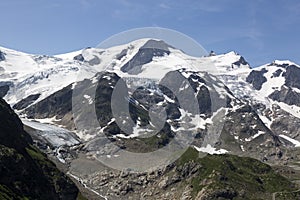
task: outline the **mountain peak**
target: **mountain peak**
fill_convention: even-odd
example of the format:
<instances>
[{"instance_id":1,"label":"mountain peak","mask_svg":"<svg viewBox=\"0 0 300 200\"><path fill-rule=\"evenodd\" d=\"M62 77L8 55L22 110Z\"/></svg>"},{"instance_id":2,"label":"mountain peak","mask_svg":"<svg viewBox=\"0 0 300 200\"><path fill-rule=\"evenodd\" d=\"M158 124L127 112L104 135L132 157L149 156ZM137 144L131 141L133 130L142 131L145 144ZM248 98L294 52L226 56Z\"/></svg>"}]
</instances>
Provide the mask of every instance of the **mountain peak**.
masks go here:
<instances>
[{"instance_id":1,"label":"mountain peak","mask_svg":"<svg viewBox=\"0 0 300 200\"><path fill-rule=\"evenodd\" d=\"M169 51L168 47L169 48L175 48L171 46L162 40L150 39L141 47L141 49L150 48L161 49L167 51Z\"/></svg>"},{"instance_id":2,"label":"mountain peak","mask_svg":"<svg viewBox=\"0 0 300 200\"><path fill-rule=\"evenodd\" d=\"M295 63L289 60L274 60L273 62L268 65L269 66L275 66L273 65L278 66L285 66L294 65L299 67L300 66Z\"/></svg>"}]
</instances>

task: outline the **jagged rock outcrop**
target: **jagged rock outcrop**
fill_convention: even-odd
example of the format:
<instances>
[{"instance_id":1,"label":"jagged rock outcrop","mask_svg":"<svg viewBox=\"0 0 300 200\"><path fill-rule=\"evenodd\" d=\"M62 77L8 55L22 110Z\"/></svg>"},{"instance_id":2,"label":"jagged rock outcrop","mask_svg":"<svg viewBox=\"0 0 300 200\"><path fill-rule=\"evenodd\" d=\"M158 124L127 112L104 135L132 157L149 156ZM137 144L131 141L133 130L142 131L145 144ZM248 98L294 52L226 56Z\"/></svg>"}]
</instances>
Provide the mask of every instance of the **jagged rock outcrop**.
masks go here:
<instances>
[{"instance_id":1,"label":"jagged rock outcrop","mask_svg":"<svg viewBox=\"0 0 300 200\"><path fill-rule=\"evenodd\" d=\"M121 67L121 70L130 74L136 74L140 72L142 65L143 65L152 61L153 57L158 56L162 56L170 54L170 52L168 48L170 47L169 45L162 41L152 40L148 40L139 50L130 61L128 61L125 65Z\"/></svg>"},{"instance_id":2,"label":"jagged rock outcrop","mask_svg":"<svg viewBox=\"0 0 300 200\"><path fill-rule=\"evenodd\" d=\"M5 52L4 54L1 50L0 52L0 62L5 60Z\"/></svg>"},{"instance_id":3,"label":"jagged rock outcrop","mask_svg":"<svg viewBox=\"0 0 300 200\"><path fill-rule=\"evenodd\" d=\"M252 85L256 90L260 90L262 88L262 84L266 82L267 80L265 76L263 75L268 71L265 69L263 69L259 71L254 70L252 71L251 72L246 79L246 81L251 84L252 84Z\"/></svg>"},{"instance_id":4,"label":"jagged rock outcrop","mask_svg":"<svg viewBox=\"0 0 300 200\"><path fill-rule=\"evenodd\" d=\"M13 109L20 110L21 110L27 107L36 101L40 96L40 94L32 94L18 102L13 106Z\"/></svg>"}]
</instances>

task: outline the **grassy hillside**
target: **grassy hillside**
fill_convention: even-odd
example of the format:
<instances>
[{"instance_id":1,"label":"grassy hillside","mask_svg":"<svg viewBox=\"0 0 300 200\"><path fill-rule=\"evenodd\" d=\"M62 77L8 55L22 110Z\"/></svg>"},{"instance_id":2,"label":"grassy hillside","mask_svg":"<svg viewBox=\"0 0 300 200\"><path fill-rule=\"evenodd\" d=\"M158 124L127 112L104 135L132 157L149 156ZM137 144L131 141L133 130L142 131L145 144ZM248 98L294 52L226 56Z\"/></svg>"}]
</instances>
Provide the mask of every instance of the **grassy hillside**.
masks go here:
<instances>
[{"instance_id":1,"label":"grassy hillside","mask_svg":"<svg viewBox=\"0 0 300 200\"><path fill-rule=\"evenodd\" d=\"M296 186L284 177L278 174L268 165L252 158L242 157L227 154L223 155L208 155L200 159L198 152L194 148L189 148L177 162L176 164L177 168L184 168L188 163L192 163L198 165L198 171L187 179L184 184L186 185L190 185L191 189L191 196L195 199L270 199L275 192L279 194L275 197L283 196L287 199L296 199L300 198L299 192L297 193L291 193L297 189Z\"/></svg>"}]
</instances>

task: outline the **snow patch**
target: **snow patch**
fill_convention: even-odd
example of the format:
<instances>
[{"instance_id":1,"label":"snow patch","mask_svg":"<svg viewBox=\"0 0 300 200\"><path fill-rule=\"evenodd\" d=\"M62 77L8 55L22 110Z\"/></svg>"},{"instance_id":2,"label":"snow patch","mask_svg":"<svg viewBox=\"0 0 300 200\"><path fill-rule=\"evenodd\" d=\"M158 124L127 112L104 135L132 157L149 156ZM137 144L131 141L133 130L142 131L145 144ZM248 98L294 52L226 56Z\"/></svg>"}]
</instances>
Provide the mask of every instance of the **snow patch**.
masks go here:
<instances>
[{"instance_id":1,"label":"snow patch","mask_svg":"<svg viewBox=\"0 0 300 200\"><path fill-rule=\"evenodd\" d=\"M281 134L279 136L287 140L293 144L296 146L294 147L300 147L300 142L297 140L291 138L285 135Z\"/></svg>"},{"instance_id":2,"label":"snow patch","mask_svg":"<svg viewBox=\"0 0 300 200\"><path fill-rule=\"evenodd\" d=\"M88 95L85 94L83 97L88 100L88 104L91 105L93 103L93 99Z\"/></svg>"},{"instance_id":3,"label":"snow patch","mask_svg":"<svg viewBox=\"0 0 300 200\"><path fill-rule=\"evenodd\" d=\"M260 136L261 135L265 134L265 132L263 131L257 131L259 132L254 135L250 137L245 139L246 142L252 141L254 139Z\"/></svg>"},{"instance_id":4,"label":"snow patch","mask_svg":"<svg viewBox=\"0 0 300 200\"><path fill-rule=\"evenodd\" d=\"M209 144L208 143L206 147L200 147L194 146L194 147L197 151L206 153L211 154L223 154L228 153L228 151L224 149L215 150L217 149Z\"/></svg>"}]
</instances>

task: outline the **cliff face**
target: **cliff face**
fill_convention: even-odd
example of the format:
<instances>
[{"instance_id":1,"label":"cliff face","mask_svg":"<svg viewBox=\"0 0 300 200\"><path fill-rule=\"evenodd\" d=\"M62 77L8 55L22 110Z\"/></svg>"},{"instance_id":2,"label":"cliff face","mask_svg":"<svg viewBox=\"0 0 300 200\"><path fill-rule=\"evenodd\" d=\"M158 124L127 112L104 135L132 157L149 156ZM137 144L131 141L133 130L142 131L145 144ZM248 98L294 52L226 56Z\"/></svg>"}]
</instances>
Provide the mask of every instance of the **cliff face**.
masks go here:
<instances>
[{"instance_id":1,"label":"cliff face","mask_svg":"<svg viewBox=\"0 0 300 200\"><path fill-rule=\"evenodd\" d=\"M56 199L72 200L77 198L78 190L74 183L70 179L57 169L55 165L42 153L39 150L32 146L32 142L31 138L23 129L23 125L18 117L6 102L2 99L0 99L0 121L1 119L0 128L0 199L47 199L51 200Z\"/></svg>"}]
</instances>

